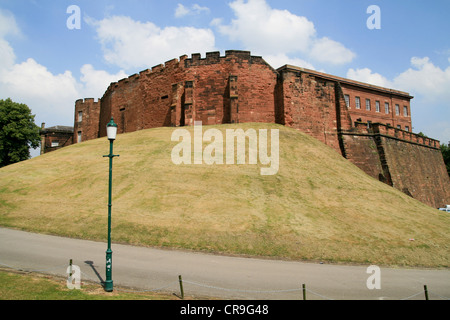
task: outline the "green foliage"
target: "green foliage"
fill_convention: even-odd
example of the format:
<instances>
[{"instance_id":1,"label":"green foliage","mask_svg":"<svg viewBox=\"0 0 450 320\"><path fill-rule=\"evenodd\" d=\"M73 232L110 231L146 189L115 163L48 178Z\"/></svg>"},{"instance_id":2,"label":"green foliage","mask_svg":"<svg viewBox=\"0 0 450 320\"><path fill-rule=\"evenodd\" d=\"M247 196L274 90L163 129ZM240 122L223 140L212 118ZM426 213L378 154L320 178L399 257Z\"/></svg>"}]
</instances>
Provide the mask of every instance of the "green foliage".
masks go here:
<instances>
[{"instance_id":1,"label":"green foliage","mask_svg":"<svg viewBox=\"0 0 450 320\"><path fill-rule=\"evenodd\" d=\"M420 132L419 131L418 136L426 138L427 138L429 137L422 132Z\"/></svg>"},{"instance_id":2,"label":"green foliage","mask_svg":"<svg viewBox=\"0 0 450 320\"><path fill-rule=\"evenodd\" d=\"M34 115L31 114L31 111L27 105L14 102L9 98L5 100L0 100L0 167L2 167L18 162L29 159L30 155L29 149L39 147L40 141L40 129L34 122Z\"/></svg>"},{"instance_id":3,"label":"green foliage","mask_svg":"<svg viewBox=\"0 0 450 320\"><path fill-rule=\"evenodd\" d=\"M450 144L447 145L443 144L442 144L440 148L443 155L444 161L446 165L447 171L450 177Z\"/></svg>"}]
</instances>

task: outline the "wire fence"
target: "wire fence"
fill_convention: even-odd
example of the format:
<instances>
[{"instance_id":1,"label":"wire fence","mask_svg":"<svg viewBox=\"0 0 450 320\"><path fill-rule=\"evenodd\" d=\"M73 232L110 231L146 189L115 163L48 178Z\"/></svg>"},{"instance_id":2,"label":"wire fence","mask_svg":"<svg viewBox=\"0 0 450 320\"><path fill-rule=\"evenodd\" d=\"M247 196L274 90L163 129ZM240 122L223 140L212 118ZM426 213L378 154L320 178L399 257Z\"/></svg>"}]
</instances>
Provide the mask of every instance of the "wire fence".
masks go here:
<instances>
[{"instance_id":1,"label":"wire fence","mask_svg":"<svg viewBox=\"0 0 450 320\"><path fill-rule=\"evenodd\" d=\"M314 291L308 288L303 284L301 288L282 289L274 290L261 290L241 289L225 288L206 284L189 280L183 280L181 275L179 275L178 279L167 283L164 286L152 289L140 289L120 287L115 288L116 292L135 293L156 293L173 287L179 285L180 293L180 298L184 300L184 284L195 286L218 291L222 291L238 293L265 294L277 294L297 292L303 292L303 300L306 300L306 294L311 294L325 300L337 300ZM60 275L66 272L71 263L44 269L32 269L8 265L0 262L0 266L6 268L27 273L50 274L55 274ZM444 300L450 300L450 298L433 292L428 289L427 285L424 285L424 289L412 295L402 298L398 298L395 300L409 300L417 297L421 295L424 297L424 300L430 300L430 296L436 297L437 299ZM94 278L82 271L80 271L84 281L85 280L103 286L103 281Z\"/></svg>"}]
</instances>

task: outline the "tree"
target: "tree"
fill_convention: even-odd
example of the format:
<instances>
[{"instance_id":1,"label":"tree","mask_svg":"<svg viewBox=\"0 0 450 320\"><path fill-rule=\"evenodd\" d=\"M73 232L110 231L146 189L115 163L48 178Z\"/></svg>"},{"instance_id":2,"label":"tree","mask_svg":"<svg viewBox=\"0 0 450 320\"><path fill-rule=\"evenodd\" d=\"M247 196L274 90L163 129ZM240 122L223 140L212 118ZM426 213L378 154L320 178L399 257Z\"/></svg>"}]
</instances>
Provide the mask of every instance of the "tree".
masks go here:
<instances>
[{"instance_id":1,"label":"tree","mask_svg":"<svg viewBox=\"0 0 450 320\"><path fill-rule=\"evenodd\" d=\"M444 161L446 165L447 171L450 177L450 141L448 145L443 144L442 143L440 147L444 160Z\"/></svg>"},{"instance_id":2,"label":"tree","mask_svg":"<svg viewBox=\"0 0 450 320\"><path fill-rule=\"evenodd\" d=\"M31 111L27 105L14 102L9 98L5 100L0 100L0 167L2 167L18 162L31 158L29 149L39 147L40 141L40 129L34 122L34 115L31 114Z\"/></svg>"}]
</instances>

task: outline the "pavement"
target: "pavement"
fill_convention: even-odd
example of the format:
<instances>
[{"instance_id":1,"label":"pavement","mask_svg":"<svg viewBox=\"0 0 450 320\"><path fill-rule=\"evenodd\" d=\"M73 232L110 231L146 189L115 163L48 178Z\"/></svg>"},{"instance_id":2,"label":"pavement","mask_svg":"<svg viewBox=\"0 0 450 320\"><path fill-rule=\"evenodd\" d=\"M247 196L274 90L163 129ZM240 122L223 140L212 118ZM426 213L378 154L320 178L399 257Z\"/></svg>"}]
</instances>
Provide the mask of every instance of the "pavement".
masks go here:
<instances>
[{"instance_id":1,"label":"pavement","mask_svg":"<svg viewBox=\"0 0 450 320\"><path fill-rule=\"evenodd\" d=\"M184 293L187 296L240 300L303 300L302 284L305 284L306 300L425 300L424 286L427 285L429 300L450 300L450 269L384 268L367 269L370 266L341 265L247 258L130 246L112 243L112 274L115 290L134 291L153 291L180 295L179 275L182 277ZM67 277L67 269L70 261L81 269L81 281L94 281L100 283L105 280L105 261L106 243L65 238L0 228L0 266L17 269Z\"/></svg>"}]
</instances>

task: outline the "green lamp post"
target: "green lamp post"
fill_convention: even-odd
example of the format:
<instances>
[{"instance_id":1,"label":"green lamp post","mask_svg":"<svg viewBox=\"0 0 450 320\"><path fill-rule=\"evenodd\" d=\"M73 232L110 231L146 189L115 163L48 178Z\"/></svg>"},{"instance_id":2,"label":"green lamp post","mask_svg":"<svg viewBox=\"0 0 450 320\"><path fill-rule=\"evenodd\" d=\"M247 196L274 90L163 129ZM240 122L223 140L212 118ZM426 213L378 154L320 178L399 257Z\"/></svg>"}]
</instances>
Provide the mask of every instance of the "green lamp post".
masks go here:
<instances>
[{"instance_id":1,"label":"green lamp post","mask_svg":"<svg viewBox=\"0 0 450 320\"><path fill-rule=\"evenodd\" d=\"M112 206L111 202L112 194L112 168L113 158L120 155L113 155L113 143L116 138L118 126L114 121L112 117L111 120L107 125L107 136L110 143L110 154L103 157L109 157L109 184L108 207L108 245L106 253L106 272L105 291L109 292L113 292L112 267L112 261L111 238L111 212Z\"/></svg>"}]
</instances>

